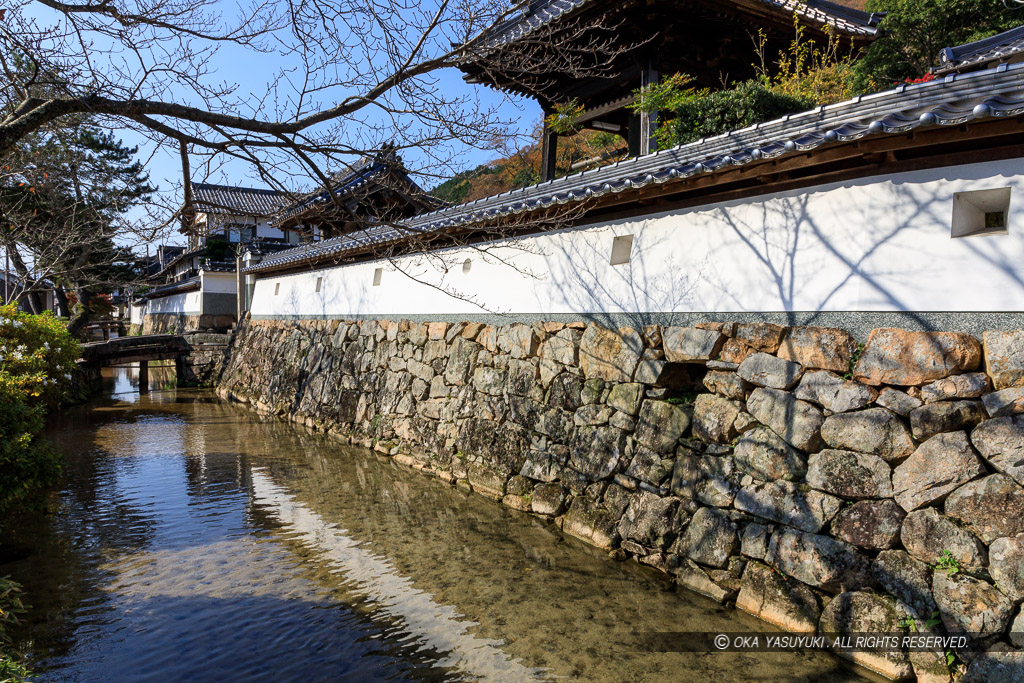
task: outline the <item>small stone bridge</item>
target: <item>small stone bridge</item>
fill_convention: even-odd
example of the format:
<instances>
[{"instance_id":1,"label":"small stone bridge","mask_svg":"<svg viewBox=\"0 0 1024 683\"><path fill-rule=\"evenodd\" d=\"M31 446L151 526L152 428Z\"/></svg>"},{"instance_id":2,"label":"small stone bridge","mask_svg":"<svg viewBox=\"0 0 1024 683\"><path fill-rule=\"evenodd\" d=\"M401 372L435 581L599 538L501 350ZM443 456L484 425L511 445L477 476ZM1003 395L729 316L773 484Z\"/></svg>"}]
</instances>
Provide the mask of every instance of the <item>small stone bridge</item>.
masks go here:
<instances>
[{"instance_id":1,"label":"small stone bridge","mask_svg":"<svg viewBox=\"0 0 1024 683\"><path fill-rule=\"evenodd\" d=\"M134 363L139 363L140 390L145 390L148 385L148 365L150 361L175 360L176 373L179 381L215 382L219 375L230 338L228 334L196 333L120 337L101 342L86 343L82 345L82 359L87 366L104 367Z\"/></svg>"}]
</instances>

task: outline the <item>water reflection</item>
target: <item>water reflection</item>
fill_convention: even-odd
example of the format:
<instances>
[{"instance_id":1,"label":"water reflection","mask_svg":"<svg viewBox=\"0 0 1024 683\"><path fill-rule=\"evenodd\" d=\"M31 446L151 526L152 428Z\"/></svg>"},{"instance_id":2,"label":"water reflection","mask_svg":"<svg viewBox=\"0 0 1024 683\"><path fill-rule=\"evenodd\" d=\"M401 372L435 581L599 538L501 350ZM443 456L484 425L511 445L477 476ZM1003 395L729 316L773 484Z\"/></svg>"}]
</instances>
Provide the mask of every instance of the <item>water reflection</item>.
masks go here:
<instances>
[{"instance_id":1,"label":"water reflection","mask_svg":"<svg viewBox=\"0 0 1024 683\"><path fill-rule=\"evenodd\" d=\"M770 630L762 623L691 594L668 591L661 575L565 539L553 526L464 493L362 450L342 448L328 438L256 416L197 391L157 391L139 397L118 372L108 398L62 416L49 433L53 442L68 455L68 476L51 519L26 519L9 531L0 571L26 583L34 609L21 637L31 646L46 680L246 680L250 679L511 680L570 677L591 680L666 680L694 674L720 680L854 680L858 675L822 654L771 655L654 653L635 651L636 634L654 631Z\"/></svg>"}]
</instances>

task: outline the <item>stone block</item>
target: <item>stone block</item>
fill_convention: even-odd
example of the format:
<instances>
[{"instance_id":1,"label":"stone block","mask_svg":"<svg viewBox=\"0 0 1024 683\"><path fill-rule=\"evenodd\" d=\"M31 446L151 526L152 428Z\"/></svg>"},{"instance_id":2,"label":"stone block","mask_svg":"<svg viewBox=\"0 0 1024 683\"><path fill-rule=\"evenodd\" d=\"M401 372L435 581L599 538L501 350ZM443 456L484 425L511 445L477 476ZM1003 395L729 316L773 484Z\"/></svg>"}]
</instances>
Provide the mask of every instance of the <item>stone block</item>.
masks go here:
<instances>
[{"instance_id":1,"label":"stone block","mask_svg":"<svg viewBox=\"0 0 1024 683\"><path fill-rule=\"evenodd\" d=\"M488 467L475 463L469 463L467 469L469 482L475 492L496 500L501 500L505 494L505 486L508 479L508 475Z\"/></svg>"},{"instance_id":2,"label":"stone block","mask_svg":"<svg viewBox=\"0 0 1024 683\"><path fill-rule=\"evenodd\" d=\"M890 598L863 591L844 592L835 597L823 610L819 624L820 633L833 637L866 634L886 634L899 632L905 619L914 616L902 605ZM907 653L897 649L874 651L861 648L840 648L833 648L837 654L893 680L903 680L913 676L913 668Z\"/></svg>"},{"instance_id":3,"label":"stone block","mask_svg":"<svg viewBox=\"0 0 1024 683\"><path fill-rule=\"evenodd\" d=\"M802 478L806 474L807 464L806 457L788 444L771 430L764 427L757 427L742 434L736 445L733 458L739 470L752 476L759 481L787 480L792 481Z\"/></svg>"},{"instance_id":4,"label":"stone block","mask_svg":"<svg viewBox=\"0 0 1024 683\"><path fill-rule=\"evenodd\" d=\"M882 550L872 563L872 574L874 578L884 590L915 610L917 614L927 618L937 609L931 591L932 570L928 565L910 556L905 550Z\"/></svg>"},{"instance_id":5,"label":"stone block","mask_svg":"<svg viewBox=\"0 0 1024 683\"><path fill-rule=\"evenodd\" d=\"M773 354L778 350L787 332L787 328L773 323L760 322L762 323L750 323L736 324L733 332L732 337L744 343L757 351Z\"/></svg>"},{"instance_id":6,"label":"stone block","mask_svg":"<svg viewBox=\"0 0 1024 683\"><path fill-rule=\"evenodd\" d=\"M581 339L579 353L579 364L587 379L597 378L614 382L630 382L639 362L643 349L642 337L633 328L623 328L612 330L595 325L588 325Z\"/></svg>"},{"instance_id":7,"label":"stone block","mask_svg":"<svg viewBox=\"0 0 1024 683\"><path fill-rule=\"evenodd\" d=\"M946 401L937 403L927 404L911 412L910 417L911 427L914 438L919 441L923 441L936 434L970 429L982 422L987 417L980 401L965 401Z\"/></svg>"},{"instance_id":8,"label":"stone block","mask_svg":"<svg viewBox=\"0 0 1024 683\"><path fill-rule=\"evenodd\" d=\"M612 387L607 399L607 405L629 415L636 416L639 411L641 401L643 397L643 384L639 383L621 383Z\"/></svg>"},{"instance_id":9,"label":"stone block","mask_svg":"<svg viewBox=\"0 0 1024 683\"><path fill-rule=\"evenodd\" d=\"M595 502L583 496L576 496L563 519L562 530L566 533L602 549L611 550L618 542L619 538L617 530L618 517Z\"/></svg>"},{"instance_id":10,"label":"stone block","mask_svg":"<svg viewBox=\"0 0 1024 683\"><path fill-rule=\"evenodd\" d=\"M771 526L753 523L750 523L744 528L741 537L741 553L746 556L763 562L767 554L768 544L773 530Z\"/></svg>"},{"instance_id":11,"label":"stone block","mask_svg":"<svg viewBox=\"0 0 1024 683\"><path fill-rule=\"evenodd\" d=\"M907 428L900 418L883 408L872 408L866 410L832 415L825 419L821 429L822 438L832 449L849 450L876 455L889 462L905 457L914 451L914 443Z\"/></svg>"},{"instance_id":12,"label":"stone block","mask_svg":"<svg viewBox=\"0 0 1024 683\"><path fill-rule=\"evenodd\" d=\"M858 553L852 546L827 536L801 532L787 527L779 527L773 535L768 550L768 563L790 576L809 585L834 593L866 587L870 583L869 570L866 558Z\"/></svg>"},{"instance_id":13,"label":"stone block","mask_svg":"<svg viewBox=\"0 0 1024 683\"><path fill-rule=\"evenodd\" d=\"M781 481L774 481L763 484L752 484L744 487L737 493L733 504L737 510L813 533L819 531L840 509L842 501L833 496L813 490L804 491L791 482Z\"/></svg>"},{"instance_id":14,"label":"stone block","mask_svg":"<svg viewBox=\"0 0 1024 683\"><path fill-rule=\"evenodd\" d=\"M878 456L841 450L827 449L809 457L806 479L808 484L816 489L842 497L855 499L892 497L891 470L888 464Z\"/></svg>"},{"instance_id":15,"label":"stone block","mask_svg":"<svg viewBox=\"0 0 1024 683\"><path fill-rule=\"evenodd\" d=\"M639 481L644 481L656 487L660 487L671 474L676 459L670 457L665 457L638 444L635 448L633 457L624 474Z\"/></svg>"},{"instance_id":16,"label":"stone block","mask_svg":"<svg viewBox=\"0 0 1024 683\"><path fill-rule=\"evenodd\" d=\"M579 358L579 346L583 335L581 331L565 328L546 340L541 348L540 354L542 358L560 363L569 366L577 366Z\"/></svg>"},{"instance_id":17,"label":"stone block","mask_svg":"<svg viewBox=\"0 0 1024 683\"><path fill-rule=\"evenodd\" d=\"M901 532L901 542L910 555L929 565L937 565L944 552L949 552L952 557L966 572L977 572L984 568L988 561L986 548L979 538L969 531L962 528L933 508L926 508L909 513L904 520Z\"/></svg>"},{"instance_id":18,"label":"stone block","mask_svg":"<svg viewBox=\"0 0 1024 683\"><path fill-rule=\"evenodd\" d=\"M925 403L958 399L979 398L990 390L990 383L988 377L984 372L960 374L941 379L921 387L921 397Z\"/></svg>"},{"instance_id":19,"label":"stone block","mask_svg":"<svg viewBox=\"0 0 1024 683\"><path fill-rule=\"evenodd\" d=\"M668 555L668 570L675 575L677 585L689 590L705 596L719 603L726 603L735 596L735 592L719 585L710 578L707 573L691 560L678 555Z\"/></svg>"},{"instance_id":20,"label":"stone block","mask_svg":"<svg viewBox=\"0 0 1024 683\"><path fill-rule=\"evenodd\" d=\"M1024 533L1009 537L1001 537L992 542L989 548L989 571L997 587L1005 594L1015 601L1020 602L1024 597Z\"/></svg>"},{"instance_id":21,"label":"stone block","mask_svg":"<svg viewBox=\"0 0 1024 683\"><path fill-rule=\"evenodd\" d=\"M875 400L877 404L903 417L909 417L912 411L924 404L920 399L912 397L906 393L889 387L884 387L879 393Z\"/></svg>"},{"instance_id":22,"label":"stone block","mask_svg":"<svg viewBox=\"0 0 1024 683\"><path fill-rule=\"evenodd\" d=\"M840 373L849 373L852 358L858 346L853 336L844 330L833 328L811 327L790 327L777 352L778 357L799 363L806 368L829 370Z\"/></svg>"},{"instance_id":23,"label":"stone block","mask_svg":"<svg viewBox=\"0 0 1024 683\"><path fill-rule=\"evenodd\" d=\"M717 359L721 362L727 362L738 366L744 360L758 351L752 347L737 339L727 339L722 346Z\"/></svg>"},{"instance_id":24,"label":"stone block","mask_svg":"<svg viewBox=\"0 0 1024 683\"><path fill-rule=\"evenodd\" d=\"M703 507L695 512L685 530L671 550L675 554L688 557L700 564L719 568L727 566L730 557L740 548L735 526L724 511L713 508Z\"/></svg>"},{"instance_id":25,"label":"stone block","mask_svg":"<svg viewBox=\"0 0 1024 683\"><path fill-rule=\"evenodd\" d=\"M817 371L804 374L794 394L799 399L819 404L826 409L836 413L841 413L860 409L870 404L877 397L877 391L870 387L846 380L829 371Z\"/></svg>"},{"instance_id":26,"label":"stone block","mask_svg":"<svg viewBox=\"0 0 1024 683\"><path fill-rule=\"evenodd\" d=\"M998 538L1013 536L1024 533L1024 489L1009 477L1002 474L993 474L963 485L952 492L946 500L945 511L950 518L957 520L974 531L987 543L991 543Z\"/></svg>"},{"instance_id":27,"label":"stone block","mask_svg":"<svg viewBox=\"0 0 1024 683\"><path fill-rule=\"evenodd\" d=\"M1009 623L1014 603L999 590L986 582L964 575L951 576L944 571L936 571L933 578L933 594L946 630L951 634L963 633L968 634L973 638L981 638L1002 634Z\"/></svg>"},{"instance_id":28,"label":"stone block","mask_svg":"<svg viewBox=\"0 0 1024 683\"><path fill-rule=\"evenodd\" d=\"M663 498L645 491L638 491L630 496L628 505L618 525L618 532L622 539L627 539L652 549L663 550L676 539L680 526L676 516L679 500L671 497Z\"/></svg>"},{"instance_id":29,"label":"stone block","mask_svg":"<svg viewBox=\"0 0 1024 683\"><path fill-rule=\"evenodd\" d=\"M983 422L971 432L971 441L988 463L997 471L1011 477L1020 484L1024 485L1024 416L1002 417Z\"/></svg>"},{"instance_id":30,"label":"stone block","mask_svg":"<svg viewBox=\"0 0 1024 683\"><path fill-rule=\"evenodd\" d=\"M788 390L796 385L803 373L803 368L800 364L785 360L769 354L761 352L749 356L740 365L737 372L741 378L757 386Z\"/></svg>"},{"instance_id":31,"label":"stone block","mask_svg":"<svg viewBox=\"0 0 1024 683\"><path fill-rule=\"evenodd\" d=\"M668 453L674 451L678 440L690 426L690 417L682 408L663 401L645 400L641 407L634 436L636 440L658 453Z\"/></svg>"},{"instance_id":32,"label":"stone block","mask_svg":"<svg viewBox=\"0 0 1024 683\"><path fill-rule=\"evenodd\" d=\"M726 339L719 331L687 327L667 327L662 330L663 347L667 360L671 362L705 362L716 357Z\"/></svg>"},{"instance_id":33,"label":"stone block","mask_svg":"<svg viewBox=\"0 0 1024 683\"><path fill-rule=\"evenodd\" d=\"M905 513L893 500L862 500L841 510L832 521L831 528L834 536L857 547L871 549L887 549L892 547L899 538Z\"/></svg>"},{"instance_id":34,"label":"stone block","mask_svg":"<svg viewBox=\"0 0 1024 683\"><path fill-rule=\"evenodd\" d=\"M1020 414L1024 413L1024 388L1008 388L982 396L982 404L988 416L993 418Z\"/></svg>"},{"instance_id":35,"label":"stone block","mask_svg":"<svg viewBox=\"0 0 1024 683\"><path fill-rule=\"evenodd\" d=\"M595 427L588 426L578 428L573 436L569 466L594 481L609 477L615 470L625 451L626 435L620 430L609 427Z\"/></svg>"},{"instance_id":36,"label":"stone block","mask_svg":"<svg viewBox=\"0 0 1024 683\"><path fill-rule=\"evenodd\" d=\"M982 683L1005 682L1017 683L1024 680L1024 651L1008 651L990 651L976 657L970 664L960 683Z\"/></svg>"},{"instance_id":37,"label":"stone block","mask_svg":"<svg viewBox=\"0 0 1024 683\"><path fill-rule=\"evenodd\" d=\"M749 562L744 571L740 589L736 602L736 607L741 610L792 633L812 634L816 632L821 611L818 598L810 588L773 570L760 562Z\"/></svg>"},{"instance_id":38,"label":"stone block","mask_svg":"<svg viewBox=\"0 0 1024 683\"><path fill-rule=\"evenodd\" d=\"M988 331L983 334L985 363L987 371L991 377L995 388L999 390L1014 387L1024 387L1024 329L1015 331Z\"/></svg>"},{"instance_id":39,"label":"stone block","mask_svg":"<svg viewBox=\"0 0 1024 683\"><path fill-rule=\"evenodd\" d=\"M745 400L749 392L753 389L753 385L745 381L735 372L714 371L708 371L703 380L704 386L711 392L736 400Z\"/></svg>"},{"instance_id":40,"label":"stone block","mask_svg":"<svg viewBox=\"0 0 1024 683\"><path fill-rule=\"evenodd\" d=\"M821 446L821 426L825 419L820 410L809 403L796 399L791 393L780 390L767 388L757 388L751 395L747 403L748 412L759 421L771 429L786 442L803 451L815 451Z\"/></svg>"},{"instance_id":41,"label":"stone block","mask_svg":"<svg viewBox=\"0 0 1024 683\"><path fill-rule=\"evenodd\" d=\"M949 332L917 332L886 328L873 330L854 370L853 380L874 386L885 384L904 386L917 386L952 375L975 371L981 363L981 344L968 334Z\"/></svg>"},{"instance_id":42,"label":"stone block","mask_svg":"<svg viewBox=\"0 0 1024 683\"><path fill-rule=\"evenodd\" d=\"M908 512L943 499L961 485L984 473L984 468L963 432L952 432L934 436L923 444L904 462L895 469L892 480L895 500Z\"/></svg>"},{"instance_id":43,"label":"stone block","mask_svg":"<svg viewBox=\"0 0 1024 683\"><path fill-rule=\"evenodd\" d=\"M742 409L743 404L712 394L700 394L695 400L692 420L693 436L709 443L730 443L737 435L734 424Z\"/></svg>"}]
</instances>

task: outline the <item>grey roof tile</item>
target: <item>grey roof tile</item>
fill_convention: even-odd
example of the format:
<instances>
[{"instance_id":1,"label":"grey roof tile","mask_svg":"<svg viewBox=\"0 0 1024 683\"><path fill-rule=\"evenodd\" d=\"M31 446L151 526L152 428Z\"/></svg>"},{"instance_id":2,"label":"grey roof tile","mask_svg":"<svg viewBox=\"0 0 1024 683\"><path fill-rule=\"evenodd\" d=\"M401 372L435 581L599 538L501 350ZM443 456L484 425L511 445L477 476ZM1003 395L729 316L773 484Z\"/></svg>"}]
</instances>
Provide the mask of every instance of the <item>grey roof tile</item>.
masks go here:
<instances>
[{"instance_id":1,"label":"grey roof tile","mask_svg":"<svg viewBox=\"0 0 1024 683\"><path fill-rule=\"evenodd\" d=\"M205 183L192 183L194 207L198 211L212 213L240 215L258 217L271 216L288 200L287 194L273 190L228 186Z\"/></svg>"},{"instance_id":2,"label":"grey roof tile","mask_svg":"<svg viewBox=\"0 0 1024 683\"><path fill-rule=\"evenodd\" d=\"M1004 61L1019 54L1024 53L1024 25L990 37L955 47L946 47L939 54L940 66L933 71L937 74L943 74L977 67L997 60Z\"/></svg>"}]
</instances>

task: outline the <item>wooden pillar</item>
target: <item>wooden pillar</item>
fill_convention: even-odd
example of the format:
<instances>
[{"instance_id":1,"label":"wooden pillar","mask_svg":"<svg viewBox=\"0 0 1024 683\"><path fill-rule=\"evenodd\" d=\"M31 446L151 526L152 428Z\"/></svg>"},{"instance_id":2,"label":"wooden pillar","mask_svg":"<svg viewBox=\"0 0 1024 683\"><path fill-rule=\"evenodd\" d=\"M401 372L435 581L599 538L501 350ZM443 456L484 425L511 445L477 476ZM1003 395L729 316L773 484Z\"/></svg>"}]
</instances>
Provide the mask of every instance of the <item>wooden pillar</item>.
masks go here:
<instances>
[{"instance_id":1,"label":"wooden pillar","mask_svg":"<svg viewBox=\"0 0 1024 683\"><path fill-rule=\"evenodd\" d=\"M542 182L553 179L556 171L557 145L558 134L550 130L549 126L545 122L542 137L541 178Z\"/></svg>"},{"instance_id":2,"label":"wooden pillar","mask_svg":"<svg viewBox=\"0 0 1024 683\"><path fill-rule=\"evenodd\" d=\"M110 328L108 324L104 322L102 323L103 339L105 341L110 341Z\"/></svg>"},{"instance_id":3,"label":"wooden pillar","mask_svg":"<svg viewBox=\"0 0 1024 683\"><path fill-rule=\"evenodd\" d=\"M657 128L657 113L640 112L630 116L627 136L628 152L630 156L640 156L648 154L657 150L657 144L654 138L654 133ZM649 66L641 71L641 88L646 88L657 83L658 79L658 72Z\"/></svg>"},{"instance_id":4,"label":"wooden pillar","mask_svg":"<svg viewBox=\"0 0 1024 683\"><path fill-rule=\"evenodd\" d=\"M139 361L139 393L148 393L149 389L149 370L148 361L144 360Z\"/></svg>"}]
</instances>

